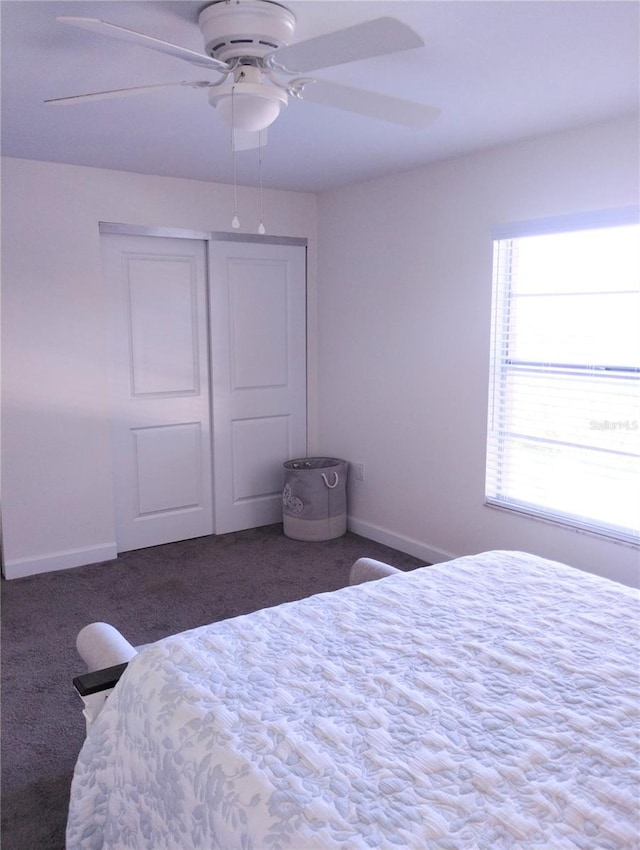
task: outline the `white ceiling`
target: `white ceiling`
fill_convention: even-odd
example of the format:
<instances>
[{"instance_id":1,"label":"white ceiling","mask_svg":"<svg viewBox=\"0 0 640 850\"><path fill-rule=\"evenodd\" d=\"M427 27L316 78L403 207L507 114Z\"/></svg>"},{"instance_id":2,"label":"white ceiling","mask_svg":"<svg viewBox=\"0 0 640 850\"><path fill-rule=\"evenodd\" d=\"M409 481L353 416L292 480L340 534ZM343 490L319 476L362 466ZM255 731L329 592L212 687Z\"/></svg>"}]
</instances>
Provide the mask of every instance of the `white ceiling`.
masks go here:
<instances>
[{"instance_id":1,"label":"white ceiling","mask_svg":"<svg viewBox=\"0 0 640 850\"><path fill-rule=\"evenodd\" d=\"M441 107L441 117L426 130L417 131L294 99L269 131L269 142L263 153L263 185L288 190L317 191L411 168L465 152L638 112L640 4L623 0L489 0L393 0L389 1L296 0L287 4L297 17L295 42L386 14L404 21L421 35L426 47L317 72L315 76ZM196 17L206 3L178 0L173 2L78 0L2 0L2 151L3 155L229 183L233 174L228 130L207 100L206 91L180 88L120 99L57 107L44 105L44 99L137 85L205 79L208 74L182 60L56 22L60 14L100 18L200 52L204 49ZM237 154L238 183L257 185L257 151Z\"/></svg>"}]
</instances>

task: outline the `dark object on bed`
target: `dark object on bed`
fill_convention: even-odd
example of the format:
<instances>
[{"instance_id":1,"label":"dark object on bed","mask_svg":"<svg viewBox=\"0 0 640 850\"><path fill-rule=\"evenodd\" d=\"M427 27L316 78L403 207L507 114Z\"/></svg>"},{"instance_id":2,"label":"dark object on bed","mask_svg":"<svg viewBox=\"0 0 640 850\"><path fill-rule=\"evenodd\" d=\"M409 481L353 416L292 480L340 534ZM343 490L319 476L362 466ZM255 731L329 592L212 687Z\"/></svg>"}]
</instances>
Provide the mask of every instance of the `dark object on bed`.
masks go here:
<instances>
[{"instance_id":1,"label":"dark object on bed","mask_svg":"<svg viewBox=\"0 0 640 850\"><path fill-rule=\"evenodd\" d=\"M95 694L105 690L112 689L117 683L128 665L128 662L116 665L96 671L86 673L76 677L73 680L73 684L79 695L83 697Z\"/></svg>"}]
</instances>

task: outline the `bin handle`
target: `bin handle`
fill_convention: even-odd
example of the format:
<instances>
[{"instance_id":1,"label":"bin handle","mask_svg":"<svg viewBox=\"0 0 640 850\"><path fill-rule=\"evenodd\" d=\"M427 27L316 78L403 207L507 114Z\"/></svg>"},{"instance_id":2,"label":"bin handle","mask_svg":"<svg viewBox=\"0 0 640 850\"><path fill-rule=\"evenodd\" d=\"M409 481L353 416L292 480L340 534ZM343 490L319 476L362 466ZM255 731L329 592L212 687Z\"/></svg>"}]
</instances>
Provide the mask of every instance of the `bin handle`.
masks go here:
<instances>
[{"instance_id":1,"label":"bin handle","mask_svg":"<svg viewBox=\"0 0 640 850\"><path fill-rule=\"evenodd\" d=\"M322 472L322 477L326 485L329 489L333 489L338 486L339 481L339 477L337 472L331 473L335 476L335 480L333 484L330 484L326 474Z\"/></svg>"}]
</instances>

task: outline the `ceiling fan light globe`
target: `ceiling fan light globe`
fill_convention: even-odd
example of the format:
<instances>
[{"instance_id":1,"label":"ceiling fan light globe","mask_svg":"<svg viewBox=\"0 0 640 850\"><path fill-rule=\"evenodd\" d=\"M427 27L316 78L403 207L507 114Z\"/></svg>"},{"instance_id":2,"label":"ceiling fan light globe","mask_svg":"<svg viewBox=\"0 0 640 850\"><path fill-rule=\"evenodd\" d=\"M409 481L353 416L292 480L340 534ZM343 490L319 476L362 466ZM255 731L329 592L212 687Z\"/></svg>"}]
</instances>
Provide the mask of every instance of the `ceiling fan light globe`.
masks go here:
<instances>
[{"instance_id":1,"label":"ceiling fan light globe","mask_svg":"<svg viewBox=\"0 0 640 850\"><path fill-rule=\"evenodd\" d=\"M233 85L211 88L209 95L210 101L227 124L234 129L255 132L263 130L270 126L278 117L283 109L288 105L288 95L283 91L270 86L245 83L238 83Z\"/></svg>"}]
</instances>

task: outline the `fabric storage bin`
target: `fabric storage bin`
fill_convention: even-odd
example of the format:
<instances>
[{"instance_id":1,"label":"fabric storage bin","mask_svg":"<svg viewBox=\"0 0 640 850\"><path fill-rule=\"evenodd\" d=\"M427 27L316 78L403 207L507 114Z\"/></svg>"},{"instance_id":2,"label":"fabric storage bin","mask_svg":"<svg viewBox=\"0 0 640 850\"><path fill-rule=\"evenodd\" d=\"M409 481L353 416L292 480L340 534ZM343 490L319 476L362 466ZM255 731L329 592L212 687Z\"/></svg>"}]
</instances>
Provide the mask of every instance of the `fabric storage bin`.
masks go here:
<instances>
[{"instance_id":1,"label":"fabric storage bin","mask_svg":"<svg viewBox=\"0 0 640 850\"><path fill-rule=\"evenodd\" d=\"M293 539L311 541L330 540L344 535L347 529L347 499L346 488L348 469L348 461L327 457L310 457L290 460L284 463L283 516L283 526L285 535Z\"/></svg>"}]
</instances>

